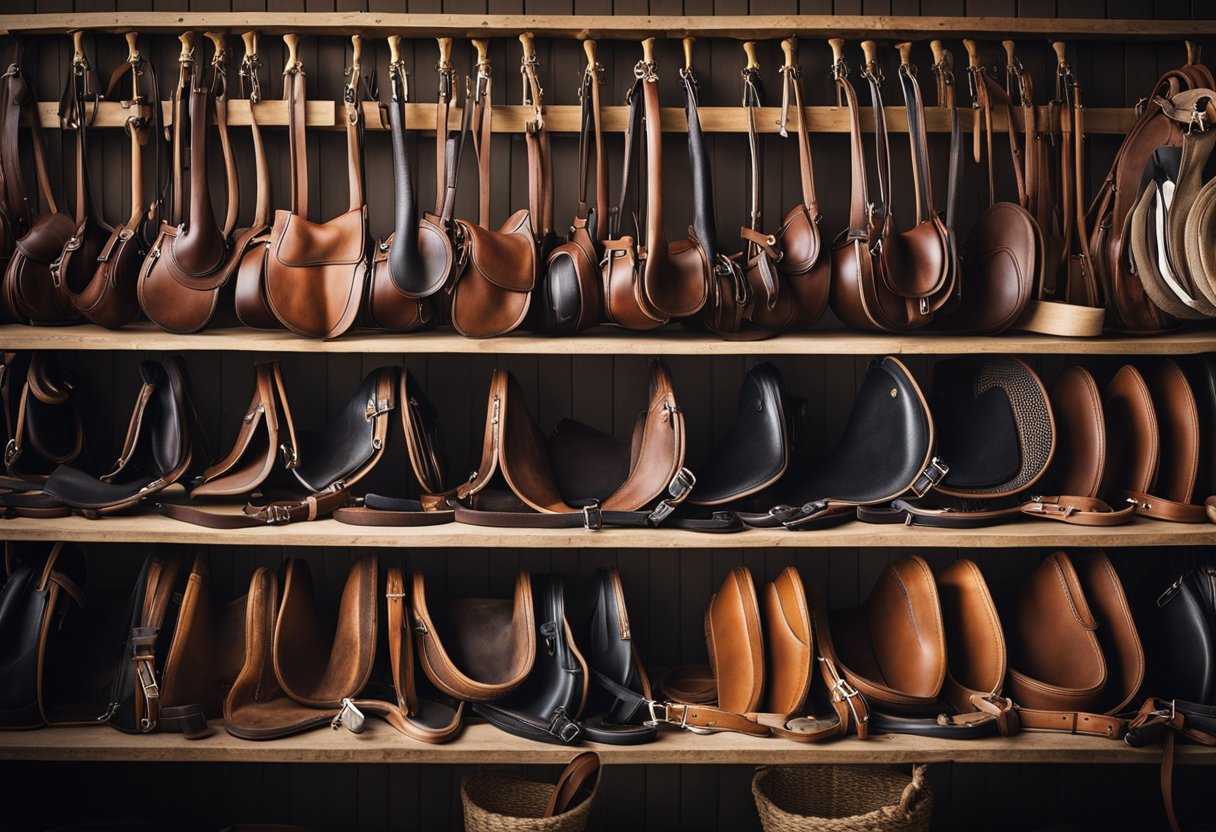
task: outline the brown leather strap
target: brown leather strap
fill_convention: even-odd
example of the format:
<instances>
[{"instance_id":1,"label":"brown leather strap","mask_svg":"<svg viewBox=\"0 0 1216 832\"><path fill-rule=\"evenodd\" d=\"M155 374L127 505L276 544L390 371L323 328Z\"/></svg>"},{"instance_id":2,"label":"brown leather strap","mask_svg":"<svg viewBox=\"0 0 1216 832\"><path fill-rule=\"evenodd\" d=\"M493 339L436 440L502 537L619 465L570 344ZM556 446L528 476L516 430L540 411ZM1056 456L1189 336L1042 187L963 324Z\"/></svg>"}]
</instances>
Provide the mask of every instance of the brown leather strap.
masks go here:
<instances>
[{"instance_id":1,"label":"brown leather strap","mask_svg":"<svg viewBox=\"0 0 1216 832\"><path fill-rule=\"evenodd\" d=\"M1081 712L1046 711L1018 707L1017 712L1022 728L1029 730L1040 730L1109 738L1116 740L1122 739L1127 730L1128 720L1119 716Z\"/></svg>"},{"instance_id":2,"label":"brown leather strap","mask_svg":"<svg viewBox=\"0 0 1216 832\"><path fill-rule=\"evenodd\" d=\"M284 96L288 103L288 121L289 153L291 168L291 212L304 219L308 219L308 181L305 101L306 97L304 68L301 63L297 62L284 70Z\"/></svg>"},{"instance_id":3,"label":"brown leather strap","mask_svg":"<svg viewBox=\"0 0 1216 832\"><path fill-rule=\"evenodd\" d=\"M806 114L803 102L801 71L797 65L783 65L779 70L783 77L783 86L781 116L779 124L781 135L786 137L791 94L793 99L793 108L797 115L798 123L798 140L801 190L803 203L813 217L819 215L814 183L814 175Z\"/></svg>"},{"instance_id":4,"label":"brown leather strap","mask_svg":"<svg viewBox=\"0 0 1216 832\"><path fill-rule=\"evenodd\" d=\"M594 793L598 784L600 769L599 755L594 752L584 752L573 759L561 773L555 785L551 796L542 817L549 818L566 813L578 803L580 796Z\"/></svg>"},{"instance_id":5,"label":"brown leather strap","mask_svg":"<svg viewBox=\"0 0 1216 832\"><path fill-rule=\"evenodd\" d=\"M417 527L446 524L455 521L455 511L420 501L388 497L372 494L354 500L349 504L337 509L333 514L334 519L345 524L369 527Z\"/></svg>"},{"instance_id":6,"label":"brown leather strap","mask_svg":"<svg viewBox=\"0 0 1216 832\"><path fill-rule=\"evenodd\" d=\"M235 229L238 220L240 204L239 187L239 177L228 130L227 111L227 48L222 46L216 50L212 60L212 92L215 120L225 167L227 190L226 218L222 229L223 235L227 240Z\"/></svg>"},{"instance_id":7,"label":"brown leather strap","mask_svg":"<svg viewBox=\"0 0 1216 832\"><path fill-rule=\"evenodd\" d=\"M490 155L492 135L492 119L493 109L491 100L492 84L491 68L488 59L484 62L478 61L474 92L473 111L471 131L479 174L479 188L478 195L479 203L478 224L485 228L490 228L490 194L491 190L490 167ZM465 107L470 106L466 95Z\"/></svg>"},{"instance_id":8,"label":"brown leather strap","mask_svg":"<svg viewBox=\"0 0 1216 832\"><path fill-rule=\"evenodd\" d=\"M349 212L360 209L365 205L362 154L363 131L364 125L362 104L365 88L362 75L361 64L356 55L356 60L348 70L348 80L344 90L344 109L346 121L348 176Z\"/></svg>"},{"instance_id":9,"label":"brown leather strap","mask_svg":"<svg viewBox=\"0 0 1216 832\"><path fill-rule=\"evenodd\" d=\"M450 61L442 61L437 67L439 82L436 107L436 192L435 215L444 216L447 188L447 184L451 179L453 171L449 171L448 151L451 146L449 120L451 101L456 89L456 73Z\"/></svg>"},{"instance_id":10,"label":"brown leather strap","mask_svg":"<svg viewBox=\"0 0 1216 832\"><path fill-rule=\"evenodd\" d=\"M1136 512L1136 505L1129 501L1124 507L1114 508L1101 499L1091 497L1070 495L1037 496L1021 505L1020 511L1027 516L1056 520L1074 525L1093 526L1111 526L1120 525L1130 521Z\"/></svg>"},{"instance_id":11,"label":"brown leather strap","mask_svg":"<svg viewBox=\"0 0 1216 832\"><path fill-rule=\"evenodd\" d=\"M1119 495L1134 503L1135 513L1141 516L1174 522L1193 523L1203 523L1208 521L1205 505L1180 502L1141 492L1120 490Z\"/></svg>"},{"instance_id":12,"label":"brown leather strap","mask_svg":"<svg viewBox=\"0 0 1216 832\"><path fill-rule=\"evenodd\" d=\"M340 488L319 494L303 496L299 498L247 503L239 514L208 511L195 506L168 502L153 503L157 510L166 517L211 529L230 530L315 520L329 515L349 502L350 496L346 488Z\"/></svg>"}]
</instances>

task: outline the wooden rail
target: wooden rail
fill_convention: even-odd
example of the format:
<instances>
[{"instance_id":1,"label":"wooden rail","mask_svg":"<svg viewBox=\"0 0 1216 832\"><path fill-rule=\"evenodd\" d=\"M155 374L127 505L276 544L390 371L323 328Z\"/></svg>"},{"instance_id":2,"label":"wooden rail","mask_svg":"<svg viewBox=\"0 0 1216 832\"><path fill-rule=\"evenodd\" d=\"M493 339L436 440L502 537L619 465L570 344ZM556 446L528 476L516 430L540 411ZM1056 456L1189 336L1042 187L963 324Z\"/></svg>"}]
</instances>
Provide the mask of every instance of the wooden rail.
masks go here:
<instances>
[{"instance_id":1,"label":"wooden rail","mask_svg":"<svg viewBox=\"0 0 1216 832\"><path fill-rule=\"evenodd\" d=\"M908 40L957 37L983 39L1022 38L1152 40L1216 37L1216 20L1119 20L1113 19L819 15L677 16L410 14L360 12L284 14L266 12L244 13L101 12L74 14L0 15L0 34L50 34L82 29L117 32L179 33L190 28L239 33L251 29L270 34L289 32L307 34L427 37L514 36L529 30L539 37L633 39L645 37L680 38L688 35L737 39L778 38L793 35L804 37L878 38Z\"/></svg>"},{"instance_id":2,"label":"wooden rail","mask_svg":"<svg viewBox=\"0 0 1216 832\"><path fill-rule=\"evenodd\" d=\"M1088 134L1124 135L1136 118L1133 108L1086 108L1085 127ZM703 106L699 108L703 131L714 133L743 133L747 131L747 114L742 107ZM811 106L806 108L809 130L820 133L847 133L850 129L847 109L828 106ZM498 104L494 109L493 132L520 134L533 115L532 107ZM307 127L322 129L344 129L342 112L335 101L315 100L306 104ZM580 108L576 105L550 105L545 108L545 125L550 132L574 133L580 130ZM103 102L98 105L92 126L104 128L121 128L132 113L117 102ZM288 122L287 103L276 99L255 104L259 126L285 127ZM406 104L406 120L409 125L433 125L435 116L433 103ZM662 129L667 132L686 132L687 125L684 108L664 107L661 116ZM926 111L926 127L929 132L946 133L950 130L949 112L943 108L929 107ZM627 107L609 106L602 109L604 130L623 131L626 125ZM757 130L762 133L778 133L779 107L764 107L757 111ZM229 101L228 123L230 127L247 126L250 121L248 100ZM49 130L60 127L57 102L40 102L38 108L41 125ZM905 133L908 125L904 107L886 107L888 130ZM374 102L365 102L366 128L373 130L387 129L387 122L382 122L379 106ZM861 113L862 130L873 131L872 112L864 107ZM972 130L971 109L959 111L964 131ZM994 129L1005 130L1006 120L1004 112L994 111ZM1048 108L1040 107L1037 112L1040 129L1047 130ZM459 127L460 109L452 108L450 123L453 130ZM1013 117L1019 131L1024 120L1021 111L1016 110ZM163 102L166 124L170 117L170 103ZM796 119L791 116L790 129L796 129Z\"/></svg>"}]
</instances>

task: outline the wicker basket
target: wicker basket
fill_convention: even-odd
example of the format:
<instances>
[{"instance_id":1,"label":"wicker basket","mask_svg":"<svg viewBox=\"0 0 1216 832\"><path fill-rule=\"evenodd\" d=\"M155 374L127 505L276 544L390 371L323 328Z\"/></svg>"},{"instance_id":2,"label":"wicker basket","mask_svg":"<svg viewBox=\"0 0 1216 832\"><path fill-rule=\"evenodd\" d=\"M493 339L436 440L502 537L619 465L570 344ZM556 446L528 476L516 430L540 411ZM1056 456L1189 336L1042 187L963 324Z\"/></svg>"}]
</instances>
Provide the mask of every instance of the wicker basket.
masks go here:
<instances>
[{"instance_id":1,"label":"wicker basket","mask_svg":"<svg viewBox=\"0 0 1216 832\"><path fill-rule=\"evenodd\" d=\"M757 771L751 786L764 832L917 832L928 832L932 813L932 792L924 782L925 766L915 766L911 778L887 768L874 766L816 765L764 768Z\"/></svg>"},{"instance_id":2,"label":"wicker basket","mask_svg":"<svg viewBox=\"0 0 1216 832\"><path fill-rule=\"evenodd\" d=\"M461 783L461 794L466 832L581 832L586 826L595 793L567 812L547 818L542 817L554 788L552 784L527 781L519 778L494 774L477 773L466 776Z\"/></svg>"}]
</instances>

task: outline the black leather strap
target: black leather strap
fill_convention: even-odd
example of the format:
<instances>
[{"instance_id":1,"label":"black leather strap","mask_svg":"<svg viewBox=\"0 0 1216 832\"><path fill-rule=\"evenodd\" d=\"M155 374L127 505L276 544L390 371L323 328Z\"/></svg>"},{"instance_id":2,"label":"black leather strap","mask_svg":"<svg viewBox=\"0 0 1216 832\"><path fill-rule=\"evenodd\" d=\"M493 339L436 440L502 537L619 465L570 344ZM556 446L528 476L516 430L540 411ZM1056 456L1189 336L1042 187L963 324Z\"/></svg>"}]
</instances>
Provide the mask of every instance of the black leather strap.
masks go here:
<instances>
[{"instance_id":1,"label":"black leather strap","mask_svg":"<svg viewBox=\"0 0 1216 832\"><path fill-rule=\"evenodd\" d=\"M361 498L356 498L351 504L337 509L333 514L334 519L345 524L365 526L388 526L415 527L446 524L455 521L454 511L427 509L421 501L374 494L368 494Z\"/></svg>"},{"instance_id":2,"label":"black leather strap","mask_svg":"<svg viewBox=\"0 0 1216 832\"><path fill-rule=\"evenodd\" d=\"M708 518L673 517L669 519L656 518L656 512L602 510L595 506L585 506L582 511L554 513L498 511L488 511L473 509L457 504L454 509L456 522L486 527L552 529L572 529L583 528L592 531L610 527L639 528L655 528L661 524L665 527L710 533L728 533L742 531L743 525L735 513L724 511L715 512Z\"/></svg>"},{"instance_id":3,"label":"black leather strap","mask_svg":"<svg viewBox=\"0 0 1216 832\"><path fill-rule=\"evenodd\" d=\"M683 82L688 130L688 145L692 184L693 208L692 228L705 253L706 261L712 269L716 269L719 261L719 247L716 232L713 196L712 176L699 117L697 96L698 84L693 69L689 68L681 69L680 75Z\"/></svg>"},{"instance_id":4,"label":"black leather strap","mask_svg":"<svg viewBox=\"0 0 1216 832\"><path fill-rule=\"evenodd\" d=\"M626 96L627 114L626 127L624 135L624 150L622 166L622 178L618 203L612 210L612 215L608 218L607 239L616 239L621 235L620 228L628 194L628 186L633 174L634 150L635 144L641 134L642 115L643 111L642 81L639 77L630 88Z\"/></svg>"},{"instance_id":5,"label":"black leather strap","mask_svg":"<svg viewBox=\"0 0 1216 832\"><path fill-rule=\"evenodd\" d=\"M583 730L579 723L569 718L564 708L558 708L549 722L539 720L529 715L488 703L477 703L472 706L475 713L497 727L511 734L532 740L562 745L577 745L583 740Z\"/></svg>"}]
</instances>

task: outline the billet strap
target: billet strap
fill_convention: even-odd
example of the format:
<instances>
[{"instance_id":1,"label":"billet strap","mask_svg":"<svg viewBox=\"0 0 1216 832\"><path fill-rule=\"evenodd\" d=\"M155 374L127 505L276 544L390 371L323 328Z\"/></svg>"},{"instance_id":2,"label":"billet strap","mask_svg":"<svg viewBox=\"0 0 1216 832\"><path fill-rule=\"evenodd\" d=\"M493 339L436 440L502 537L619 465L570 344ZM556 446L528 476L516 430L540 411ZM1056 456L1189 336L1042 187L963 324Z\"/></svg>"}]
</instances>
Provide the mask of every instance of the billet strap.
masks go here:
<instances>
[{"instance_id":1,"label":"billet strap","mask_svg":"<svg viewBox=\"0 0 1216 832\"><path fill-rule=\"evenodd\" d=\"M46 160L45 142L40 120L36 111L36 96L20 67L20 47L17 45L14 59L5 72L5 111L3 117L3 138L0 144L0 159L19 159L19 128L23 121L30 130L39 190L49 213L57 213L58 209L48 171ZM7 216L15 237L23 236L32 225L33 215L24 185L20 165L6 165L5 176Z\"/></svg>"},{"instance_id":2,"label":"billet strap","mask_svg":"<svg viewBox=\"0 0 1216 832\"><path fill-rule=\"evenodd\" d=\"M430 502L372 494L367 494L335 510L332 517L340 523L370 527L416 527L447 524L456 520L453 509L434 506Z\"/></svg>"},{"instance_id":3,"label":"billet strap","mask_svg":"<svg viewBox=\"0 0 1216 832\"><path fill-rule=\"evenodd\" d=\"M850 129L850 155L851 183L849 224L847 234L850 239L869 239L869 200L865 153L862 137L858 103L856 93L848 78L849 68L841 58L831 68L837 91L838 104L848 108Z\"/></svg>"},{"instance_id":4,"label":"billet strap","mask_svg":"<svg viewBox=\"0 0 1216 832\"><path fill-rule=\"evenodd\" d=\"M348 211L354 211L362 208L365 203L364 190L364 170L362 156L364 133L364 117L362 105L366 88L363 79L361 64L357 55L347 71L347 80L343 94L348 156L348 186L349 196Z\"/></svg>"},{"instance_id":5,"label":"billet strap","mask_svg":"<svg viewBox=\"0 0 1216 832\"><path fill-rule=\"evenodd\" d=\"M576 219L587 220L590 210L587 200L587 183L590 170L590 142L595 141L597 186L604 173L601 144L598 130L599 116L597 104L598 98L594 93L595 89L599 82L597 72L590 67L585 70L579 92L580 110L579 159L576 209L575 213ZM595 217L597 225L601 228L605 216L597 210ZM597 192L597 204L603 201L604 195L601 188ZM597 234L593 233L591 237L595 238Z\"/></svg>"},{"instance_id":6,"label":"billet strap","mask_svg":"<svg viewBox=\"0 0 1216 832\"><path fill-rule=\"evenodd\" d=\"M440 118L444 118L444 132L445 140L441 143L437 137L436 142L441 148L446 162L439 169L443 176L437 175L437 185L443 195L438 210L439 224L446 230L450 229L454 210L460 164L466 140L471 131L473 108L467 106L468 96L467 81L466 77L466 105L462 110L462 119L457 133L454 137L447 129L446 121L448 106L441 100L437 108L443 110Z\"/></svg>"},{"instance_id":7,"label":"billet strap","mask_svg":"<svg viewBox=\"0 0 1216 832\"><path fill-rule=\"evenodd\" d=\"M604 145L602 125L601 93L603 66L597 63L587 71L593 78L590 88L591 103L595 149L596 209L596 221L593 238L598 241L604 237L609 215L609 198L607 162L604 157Z\"/></svg>"},{"instance_id":8,"label":"billet strap","mask_svg":"<svg viewBox=\"0 0 1216 832\"><path fill-rule=\"evenodd\" d=\"M1161 792L1172 832L1181 832L1173 797L1173 773L1177 737L1181 737L1208 747L1216 746L1216 707L1176 700L1163 700L1149 697L1129 723L1124 739L1129 746L1138 747L1163 740L1163 753L1160 772Z\"/></svg>"},{"instance_id":9,"label":"billet strap","mask_svg":"<svg viewBox=\"0 0 1216 832\"><path fill-rule=\"evenodd\" d=\"M222 38L211 60L212 72L211 92L217 130L224 162L227 188L227 200L225 221L222 228L223 238L228 239L236 227L239 216L240 203L239 188L239 175L228 131L227 60L227 50Z\"/></svg>"},{"instance_id":10,"label":"billet strap","mask_svg":"<svg viewBox=\"0 0 1216 832\"><path fill-rule=\"evenodd\" d=\"M550 142L544 121L543 91L537 76L538 59L534 51L529 55L526 48L520 67L523 90L523 104L533 108L533 118L525 123L525 141L528 153L529 173L529 211L537 241L543 241L551 234L553 226L552 173Z\"/></svg>"},{"instance_id":11,"label":"billet strap","mask_svg":"<svg viewBox=\"0 0 1216 832\"><path fill-rule=\"evenodd\" d=\"M284 70L284 96L288 103L288 121L289 153L291 168L291 212L304 219L308 219L308 178L305 99L306 101L305 74L302 63L298 61Z\"/></svg>"},{"instance_id":12,"label":"billet strap","mask_svg":"<svg viewBox=\"0 0 1216 832\"><path fill-rule=\"evenodd\" d=\"M932 193L932 180L929 165L927 139L925 128L923 104L919 86L915 76L915 66L902 62L899 69L899 79L907 111L913 177L916 194L916 223L919 224L934 217Z\"/></svg>"},{"instance_id":13,"label":"billet strap","mask_svg":"<svg viewBox=\"0 0 1216 832\"><path fill-rule=\"evenodd\" d=\"M349 503L351 497L346 487L337 487L325 492L294 498L263 501L256 496L243 507L240 513L223 513L210 511L191 505L167 502L152 502L153 507L163 516L202 527L220 530L230 530L287 524L313 520L328 516Z\"/></svg>"},{"instance_id":14,"label":"billet strap","mask_svg":"<svg viewBox=\"0 0 1216 832\"><path fill-rule=\"evenodd\" d=\"M448 206L449 213L445 214L445 207L450 201L448 195L449 191L454 189L454 185L457 163L449 158L453 143L449 126L449 118L451 102L456 93L456 74L451 61L441 61L436 67L439 79L436 108L436 191L435 214L439 216L447 216L450 220L450 206Z\"/></svg>"},{"instance_id":15,"label":"billet strap","mask_svg":"<svg viewBox=\"0 0 1216 832\"><path fill-rule=\"evenodd\" d=\"M568 715L564 707L556 708L550 720L538 719L522 712L505 708L493 703L478 702L472 706L473 712L504 731L527 739L564 745L578 745L583 739L582 726Z\"/></svg>"},{"instance_id":16,"label":"billet strap","mask_svg":"<svg viewBox=\"0 0 1216 832\"><path fill-rule=\"evenodd\" d=\"M261 228L267 225L271 218L271 184L264 143L260 125L256 114L257 106L262 100L260 73L262 63L258 54L254 53L243 56L239 72L243 93L246 81L249 85L248 96L251 135L254 154L256 185L256 199L254 216L250 228Z\"/></svg>"},{"instance_id":17,"label":"billet strap","mask_svg":"<svg viewBox=\"0 0 1216 832\"><path fill-rule=\"evenodd\" d=\"M1061 173L1059 186L1063 196L1062 209L1064 214L1065 260L1060 266L1067 284L1065 301L1088 307L1097 307L1102 304L1088 246L1087 219L1083 201L1084 188L1084 125L1079 83L1069 63L1060 63L1057 75L1057 98L1061 103ZM1081 286L1073 285L1071 263L1075 259L1080 260Z\"/></svg>"},{"instance_id":18,"label":"billet strap","mask_svg":"<svg viewBox=\"0 0 1216 832\"><path fill-rule=\"evenodd\" d=\"M1119 740L1123 738L1127 730L1129 720L1118 716L1081 712L1050 711L1017 707L1017 714L1021 727L1025 730L1059 732Z\"/></svg>"},{"instance_id":19,"label":"billet strap","mask_svg":"<svg viewBox=\"0 0 1216 832\"><path fill-rule=\"evenodd\" d=\"M707 151L704 146L704 134L700 122L698 106L698 93L699 85L693 68L689 66L678 70L683 84L692 180L694 213L692 227L697 240L701 245L711 272L718 270L720 254L715 221L712 180ZM652 187L656 184L661 185L661 171L648 166L648 176L655 178ZM661 211L648 205L648 214L655 211L661 219ZM755 79L758 82L758 72Z\"/></svg>"},{"instance_id":20,"label":"billet strap","mask_svg":"<svg viewBox=\"0 0 1216 832\"><path fill-rule=\"evenodd\" d=\"M184 157L186 112L194 84L193 79L196 70L193 47L189 52L183 52L179 57L179 71L178 80L171 94L171 138L172 153L170 161L170 173L166 186L171 192L170 209L167 218L168 224L178 226L185 220L183 210L186 188L184 170L185 162Z\"/></svg>"},{"instance_id":21,"label":"billet strap","mask_svg":"<svg viewBox=\"0 0 1216 832\"><path fill-rule=\"evenodd\" d=\"M792 94L793 108L797 113L798 123L798 140L801 188L803 204L813 218L819 215L814 183L814 176L807 120L802 95L802 78L800 68L795 64L788 64L779 68L783 78L781 113L779 123L779 132L784 137L788 136L787 128Z\"/></svg>"},{"instance_id":22,"label":"billet strap","mask_svg":"<svg viewBox=\"0 0 1216 832\"><path fill-rule=\"evenodd\" d=\"M882 77L868 66L862 70L862 77L866 80L870 94L874 123L876 169L878 181L878 200L873 206L868 206L868 210L879 217L886 217L889 212L891 196L891 168L889 139L881 90Z\"/></svg>"},{"instance_id":23,"label":"billet strap","mask_svg":"<svg viewBox=\"0 0 1216 832\"><path fill-rule=\"evenodd\" d=\"M96 74L86 55L81 51L73 54L58 112L61 128L66 131L74 131L76 135L75 148L76 193L74 221L78 229L89 216L100 217L88 164L88 127L96 113L100 97ZM57 269L53 269L52 274L57 286L59 278Z\"/></svg>"},{"instance_id":24,"label":"billet strap","mask_svg":"<svg viewBox=\"0 0 1216 832\"><path fill-rule=\"evenodd\" d=\"M628 194L628 187L633 174L632 165L634 158L634 148L642 127L643 98L641 86L643 78L639 75L626 94L627 115L624 136L624 150L622 168L622 178L618 201L609 217L606 238L615 239L621 236L620 227L625 210Z\"/></svg>"},{"instance_id":25,"label":"billet strap","mask_svg":"<svg viewBox=\"0 0 1216 832\"><path fill-rule=\"evenodd\" d=\"M554 513L487 511L468 508L458 503L454 507L455 522L485 527L549 529L574 529L581 528L591 531L614 527L631 528L656 528L661 525L670 528L709 533L730 533L742 531L744 527L735 513L727 511L715 511L709 518L675 517L667 519L671 509L670 499L660 502L654 511L601 510L597 505L589 505L572 511Z\"/></svg>"},{"instance_id":26,"label":"billet strap","mask_svg":"<svg viewBox=\"0 0 1216 832\"><path fill-rule=\"evenodd\" d=\"M158 128L159 107L153 107L150 102L159 100L154 68L139 52L134 52L115 69L103 97L108 100L116 100L118 83L129 74L131 78L131 97L126 99L120 99L124 108L130 110L123 127L130 138L131 185L131 214L124 227L136 234L147 212L150 217L156 206L146 205L143 184L143 147L151 139L155 140L158 186L156 195L159 199L161 171L160 137ZM151 79L152 96L141 95L140 81L145 75Z\"/></svg>"},{"instance_id":27,"label":"billet strap","mask_svg":"<svg viewBox=\"0 0 1216 832\"><path fill-rule=\"evenodd\" d=\"M1036 496L1021 505L1020 510L1025 515L1064 522L1072 525L1095 526L1111 526L1120 525L1130 521L1135 514L1137 507L1135 502L1129 498L1125 507L1114 508L1102 500L1090 497L1060 495L1062 496Z\"/></svg>"},{"instance_id":28,"label":"billet strap","mask_svg":"<svg viewBox=\"0 0 1216 832\"><path fill-rule=\"evenodd\" d=\"M945 107L949 110L951 122L948 178L945 223L951 234L956 232L958 197L962 176L962 147L960 119L957 106L956 79L954 73L951 53L946 50L940 63L935 63L932 68L936 81L939 107Z\"/></svg>"},{"instance_id":29,"label":"billet strap","mask_svg":"<svg viewBox=\"0 0 1216 832\"><path fill-rule=\"evenodd\" d=\"M490 176L493 108L491 99L492 89L492 73L488 59L477 62L473 93L471 129L479 176L479 205L478 224L485 228L490 228L490 197L491 181ZM465 109L470 106L468 96L466 92Z\"/></svg>"},{"instance_id":30,"label":"billet strap","mask_svg":"<svg viewBox=\"0 0 1216 832\"><path fill-rule=\"evenodd\" d=\"M750 199L748 228L755 231L761 228L761 212L763 201L762 183L763 177L763 147L756 132L755 112L757 107L762 106L762 96L759 69L752 67L743 70L743 98L742 103L746 111L748 122L749 169L750 185L749 193Z\"/></svg>"}]
</instances>

